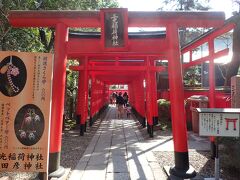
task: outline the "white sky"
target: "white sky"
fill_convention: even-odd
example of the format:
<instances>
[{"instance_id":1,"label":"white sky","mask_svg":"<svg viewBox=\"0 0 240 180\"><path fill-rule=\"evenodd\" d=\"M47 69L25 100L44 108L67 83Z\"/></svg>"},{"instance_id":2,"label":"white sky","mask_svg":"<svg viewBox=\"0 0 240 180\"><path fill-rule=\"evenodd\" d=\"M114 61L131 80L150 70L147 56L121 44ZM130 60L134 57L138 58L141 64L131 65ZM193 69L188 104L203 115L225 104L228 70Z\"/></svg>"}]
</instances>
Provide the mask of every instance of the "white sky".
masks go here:
<instances>
[{"instance_id":1,"label":"white sky","mask_svg":"<svg viewBox=\"0 0 240 180\"><path fill-rule=\"evenodd\" d=\"M128 8L129 11L154 11L161 7L161 0L118 0L120 7ZM216 11L224 11L226 16L226 18L229 18L231 16L232 12L238 8L236 4L232 4L232 1L234 0L212 0L210 1L210 5L213 9L211 10Z\"/></svg>"}]
</instances>

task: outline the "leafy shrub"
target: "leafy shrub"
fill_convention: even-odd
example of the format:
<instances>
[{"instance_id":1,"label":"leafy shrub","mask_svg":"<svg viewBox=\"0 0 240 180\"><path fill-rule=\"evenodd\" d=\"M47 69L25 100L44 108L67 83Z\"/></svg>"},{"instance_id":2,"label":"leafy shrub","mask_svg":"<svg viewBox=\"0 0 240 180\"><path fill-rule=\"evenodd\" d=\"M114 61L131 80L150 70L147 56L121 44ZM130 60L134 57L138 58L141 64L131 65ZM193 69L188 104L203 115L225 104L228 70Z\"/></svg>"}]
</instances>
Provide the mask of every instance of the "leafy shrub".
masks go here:
<instances>
[{"instance_id":1,"label":"leafy shrub","mask_svg":"<svg viewBox=\"0 0 240 180\"><path fill-rule=\"evenodd\" d=\"M170 101L168 101L165 99L160 99L157 101L158 105L158 116L160 124L162 128L162 129L171 128L171 110Z\"/></svg>"}]
</instances>

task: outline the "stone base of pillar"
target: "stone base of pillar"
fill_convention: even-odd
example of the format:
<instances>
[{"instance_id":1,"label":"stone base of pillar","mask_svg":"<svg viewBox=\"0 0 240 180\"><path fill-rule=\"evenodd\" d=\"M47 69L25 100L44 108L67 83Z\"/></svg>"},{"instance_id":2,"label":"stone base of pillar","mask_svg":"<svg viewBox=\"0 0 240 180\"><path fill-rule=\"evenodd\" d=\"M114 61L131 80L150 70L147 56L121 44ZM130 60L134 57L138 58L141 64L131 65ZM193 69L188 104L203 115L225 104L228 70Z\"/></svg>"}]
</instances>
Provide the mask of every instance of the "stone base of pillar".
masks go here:
<instances>
[{"instance_id":1,"label":"stone base of pillar","mask_svg":"<svg viewBox=\"0 0 240 180\"><path fill-rule=\"evenodd\" d=\"M65 172L65 169L64 168L60 166L60 152L55 152L57 153L49 153L49 174L48 176L52 178L55 177L53 178L58 178L63 176Z\"/></svg>"},{"instance_id":2,"label":"stone base of pillar","mask_svg":"<svg viewBox=\"0 0 240 180\"><path fill-rule=\"evenodd\" d=\"M153 125L158 125L158 116L154 116L153 119Z\"/></svg>"},{"instance_id":3,"label":"stone base of pillar","mask_svg":"<svg viewBox=\"0 0 240 180\"><path fill-rule=\"evenodd\" d=\"M79 114L80 115L76 115L76 123L77 125L80 124L81 115Z\"/></svg>"},{"instance_id":4,"label":"stone base of pillar","mask_svg":"<svg viewBox=\"0 0 240 180\"><path fill-rule=\"evenodd\" d=\"M172 168L170 168L170 172L171 176L169 177L173 176L174 177L186 179L193 178L196 176L196 172L192 166L191 166L186 170L178 169L174 167Z\"/></svg>"},{"instance_id":5,"label":"stone base of pillar","mask_svg":"<svg viewBox=\"0 0 240 180\"><path fill-rule=\"evenodd\" d=\"M196 173L193 167L189 166L189 161L188 152L174 152L175 158L175 166L170 168L169 173L173 176L185 179L192 178L196 176Z\"/></svg>"},{"instance_id":6,"label":"stone base of pillar","mask_svg":"<svg viewBox=\"0 0 240 180\"><path fill-rule=\"evenodd\" d=\"M154 127L153 129L154 126L153 125L149 125L149 137L152 138L153 138L153 137Z\"/></svg>"},{"instance_id":7,"label":"stone base of pillar","mask_svg":"<svg viewBox=\"0 0 240 180\"><path fill-rule=\"evenodd\" d=\"M65 171L64 167L60 166L59 167L56 171L55 171L49 174L48 177L49 179L53 178L53 179L57 178L61 178L65 173Z\"/></svg>"},{"instance_id":8,"label":"stone base of pillar","mask_svg":"<svg viewBox=\"0 0 240 180\"><path fill-rule=\"evenodd\" d=\"M87 132L87 122L85 122L84 131L85 132Z\"/></svg>"},{"instance_id":9,"label":"stone base of pillar","mask_svg":"<svg viewBox=\"0 0 240 180\"><path fill-rule=\"evenodd\" d=\"M181 180L179 179L183 180L183 178L180 178L170 174L170 171L171 167L169 166L164 166L163 169L166 174L168 177L168 179L173 180ZM200 179L198 180L202 179L202 177L197 175L195 175L197 176L192 179ZM194 168L190 166L190 169L192 169ZM203 179L205 180L207 178ZM215 180L215 178L213 179Z\"/></svg>"},{"instance_id":10,"label":"stone base of pillar","mask_svg":"<svg viewBox=\"0 0 240 180\"><path fill-rule=\"evenodd\" d=\"M147 127L146 126L146 120L145 116L142 120L142 124L141 122L143 128Z\"/></svg>"},{"instance_id":11,"label":"stone base of pillar","mask_svg":"<svg viewBox=\"0 0 240 180\"><path fill-rule=\"evenodd\" d=\"M64 131L65 127L65 114L63 114L63 118L62 131Z\"/></svg>"},{"instance_id":12,"label":"stone base of pillar","mask_svg":"<svg viewBox=\"0 0 240 180\"><path fill-rule=\"evenodd\" d=\"M92 127L93 123L93 119L91 115L89 121L89 126Z\"/></svg>"},{"instance_id":13,"label":"stone base of pillar","mask_svg":"<svg viewBox=\"0 0 240 180\"><path fill-rule=\"evenodd\" d=\"M80 136L84 136L84 134L85 124L80 124Z\"/></svg>"},{"instance_id":14,"label":"stone base of pillar","mask_svg":"<svg viewBox=\"0 0 240 180\"><path fill-rule=\"evenodd\" d=\"M150 126L147 122L147 133L150 134Z\"/></svg>"}]
</instances>

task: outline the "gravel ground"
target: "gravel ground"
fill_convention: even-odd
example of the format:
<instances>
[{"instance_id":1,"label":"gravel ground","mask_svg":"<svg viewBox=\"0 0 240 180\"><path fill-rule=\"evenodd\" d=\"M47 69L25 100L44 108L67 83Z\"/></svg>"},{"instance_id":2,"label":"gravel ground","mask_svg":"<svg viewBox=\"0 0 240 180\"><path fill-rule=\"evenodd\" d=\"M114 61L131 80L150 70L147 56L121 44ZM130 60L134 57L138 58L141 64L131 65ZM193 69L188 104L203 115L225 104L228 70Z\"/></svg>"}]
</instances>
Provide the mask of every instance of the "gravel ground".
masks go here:
<instances>
[{"instance_id":1,"label":"gravel ground","mask_svg":"<svg viewBox=\"0 0 240 180\"><path fill-rule=\"evenodd\" d=\"M0 180L1 180L2 177L8 177L8 179L6 180L38 180L38 173L28 173L30 172L26 173L22 172L23 173L15 172L2 172L4 173L0 173Z\"/></svg>"},{"instance_id":2,"label":"gravel ground","mask_svg":"<svg viewBox=\"0 0 240 180\"><path fill-rule=\"evenodd\" d=\"M193 167L199 176L206 178L213 177L214 177L214 160L211 159L211 155L209 152L199 151L189 151L189 159L190 163ZM161 152L157 151L159 152L153 152L159 163L161 167L168 166L173 166L174 164L174 153L172 152ZM239 180L240 178L239 172L234 172L226 168L222 167L220 169L220 177L225 180ZM221 167L221 163L220 161L220 165Z\"/></svg>"},{"instance_id":3,"label":"gravel ground","mask_svg":"<svg viewBox=\"0 0 240 180\"><path fill-rule=\"evenodd\" d=\"M79 132L78 128L77 130L64 131L62 135L62 144L61 159L61 163L59 164L65 168L69 168L74 169L78 162L80 160L92 138L96 132L101 122L101 119L98 119L93 125L91 128L87 127L87 132L84 133L84 136L79 136Z\"/></svg>"},{"instance_id":4,"label":"gravel ground","mask_svg":"<svg viewBox=\"0 0 240 180\"><path fill-rule=\"evenodd\" d=\"M208 151L200 151L190 150L189 153L189 161L190 165L194 168L198 175L199 176L205 178L214 177L214 161L211 157L211 153ZM174 152L160 151L153 151L154 156L157 158L158 162L162 168L165 166L174 166ZM219 152L220 160L220 177L224 180L240 180L240 172L237 172L227 168L228 167L222 167L221 160L221 151ZM159 138L164 139L170 139L172 138L172 134L171 130L166 130L164 131L160 130L160 127L155 127L154 136L155 139ZM138 122L138 127L145 140L151 140L146 130L146 129L141 128L141 126ZM167 176L163 177L161 177L161 180L167 179Z\"/></svg>"}]
</instances>

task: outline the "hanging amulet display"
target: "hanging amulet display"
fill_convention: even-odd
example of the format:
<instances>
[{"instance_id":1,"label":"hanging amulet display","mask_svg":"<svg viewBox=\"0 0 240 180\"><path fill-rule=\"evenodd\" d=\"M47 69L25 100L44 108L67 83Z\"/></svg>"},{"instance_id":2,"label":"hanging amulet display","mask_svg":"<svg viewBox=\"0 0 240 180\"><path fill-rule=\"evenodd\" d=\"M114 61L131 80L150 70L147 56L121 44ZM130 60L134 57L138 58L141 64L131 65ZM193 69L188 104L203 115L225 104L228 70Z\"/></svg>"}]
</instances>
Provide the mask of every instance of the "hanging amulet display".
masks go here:
<instances>
[{"instance_id":1,"label":"hanging amulet display","mask_svg":"<svg viewBox=\"0 0 240 180\"><path fill-rule=\"evenodd\" d=\"M19 91L19 87L18 87L15 85L14 84L12 80L12 76L14 76L14 77L19 75L20 74L19 69L19 68L12 64L12 56L10 56L10 62L8 63L7 76L8 81L10 86L14 93L18 93Z\"/></svg>"},{"instance_id":2,"label":"hanging amulet display","mask_svg":"<svg viewBox=\"0 0 240 180\"><path fill-rule=\"evenodd\" d=\"M35 128L36 122L40 122L41 120L40 116L37 114L36 114L34 109L30 109L30 107L25 114L24 117L24 118L21 125L21 129L19 131L20 135L19 133L21 139L24 139L35 140L36 135L35 135L37 131L36 130L36 126Z\"/></svg>"}]
</instances>

